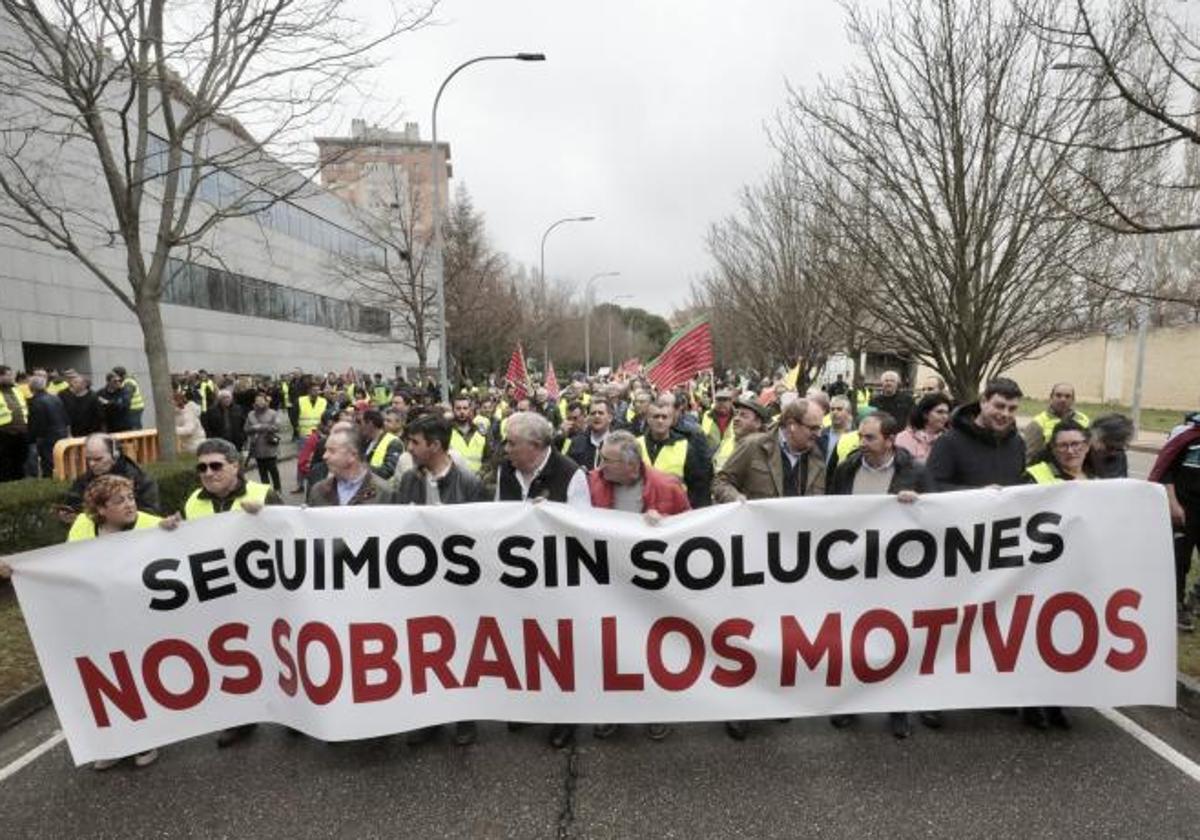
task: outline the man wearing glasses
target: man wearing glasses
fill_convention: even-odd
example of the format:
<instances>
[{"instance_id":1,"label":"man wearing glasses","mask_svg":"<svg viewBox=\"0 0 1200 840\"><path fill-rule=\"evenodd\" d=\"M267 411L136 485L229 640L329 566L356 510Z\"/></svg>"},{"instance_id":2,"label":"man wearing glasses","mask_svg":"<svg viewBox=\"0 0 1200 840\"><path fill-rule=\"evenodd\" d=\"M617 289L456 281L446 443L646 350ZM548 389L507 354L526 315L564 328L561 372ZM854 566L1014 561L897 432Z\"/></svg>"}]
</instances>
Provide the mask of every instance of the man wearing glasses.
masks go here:
<instances>
[{"instance_id":1,"label":"man wearing glasses","mask_svg":"<svg viewBox=\"0 0 1200 840\"><path fill-rule=\"evenodd\" d=\"M778 431L750 435L740 442L718 472L713 484L713 499L719 503L768 498L821 495L825 492L826 466L822 455L815 443L822 430L822 413L820 407L806 399L798 399L789 403L781 412Z\"/></svg>"},{"instance_id":2,"label":"man wearing glasses","mask_svg":"<svg viewBox=\"0 0 1200 840\"><path fill-rule=\"evenodd\" d=\"M228 441L220 438L210 438L198 444L196 469L201 485L186 500L181 518L194 520L234 510L240 510L252 514L258 513L264 505L283 505L283 499L270 485L251 481L244 476L238 448ZM258 725L252 723L224 730L218 735L217 744L219 748L227 747L249 736ZM179 524L179 514L164 521L163 526L170 531Z\"/></svg>"},{"instance_id":3,"label":"man wearing glasses","mask_svg":"<svg viewBox=\"0 0 1200 840\"><path fill-rule=\"evenodd\" d=\"M823 412L817 404L801 397L788 403L780 413L779 429L745 436L718 471L712 487L712 498L718 503L757 499L825 495L826 467L824 456L815 442L822 431ZM747 721L725 721L726 733L735 740L744 740L750 731Z\"/></svg>"},{"instance_id":4,"label":"man wearing glasses","mask_svg":"<svg viewBox=\"0 0 1200 840\"><path fill-rule=\"evenodd\" d=\"M125 455L112 437L102 433L93 433L86 438L84 448L86 471L75 480L67 494L64 506L58 509L60 519L67 524L72 524L76 514L83 509L83 497L87 488L97 477L110 474L127 478L134 483L137 509L151 513L160 513L160 498L158 484L134 462Z\"/></svg>"},{"instance_id":5,"label":"man wearing glasses","mask_svg":"<svg viewBox=\"0 0 1200 840\"><path fill-rule=\"evenodd\" d=\"M601 449L613 425L613 411L607 398L596 398L591 401L586 428L572 436L565 454L587 473L599 467Z\"/></svg>"}]
</instances>

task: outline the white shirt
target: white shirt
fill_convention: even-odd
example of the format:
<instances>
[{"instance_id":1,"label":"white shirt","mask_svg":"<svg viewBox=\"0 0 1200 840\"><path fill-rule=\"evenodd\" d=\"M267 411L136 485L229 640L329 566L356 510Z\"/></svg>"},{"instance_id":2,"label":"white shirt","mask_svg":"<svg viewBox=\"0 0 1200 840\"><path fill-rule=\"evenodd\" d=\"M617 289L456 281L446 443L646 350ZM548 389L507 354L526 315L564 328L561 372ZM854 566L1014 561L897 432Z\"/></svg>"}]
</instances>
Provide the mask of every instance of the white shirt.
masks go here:
<instances>
[{"instance_id":1,"label":"white shirt","mask_svg":"<svg viewBox=\"0 0 1200 840\"><path fill-rule=\"evenodd\" d=\"M578 469L573 474L567 489L566 504L573 507L590 509L592 505L586 475L582 469ZM552 453L552 449L548 448L545 455L532 475L528 479L521 470L514 469L514 473L522 494L522 500L528 500L529 489L532 483L546 466ZM497 488L495 500L501 502L499 486L500 482L499 471L497 477Z\"/></svg>"},{"instance_id":2,"label":"white shirt","mask_svg":"<svg viewBox=\"0 0 1200 840\"><path fill-rule=\"evenodd\" d=\"M336 478L336 488L340 506L345 506L358 492L370 474L370 470L366 469L359 478L347 481L340 478Z\"/></svg>"}]
</instances>

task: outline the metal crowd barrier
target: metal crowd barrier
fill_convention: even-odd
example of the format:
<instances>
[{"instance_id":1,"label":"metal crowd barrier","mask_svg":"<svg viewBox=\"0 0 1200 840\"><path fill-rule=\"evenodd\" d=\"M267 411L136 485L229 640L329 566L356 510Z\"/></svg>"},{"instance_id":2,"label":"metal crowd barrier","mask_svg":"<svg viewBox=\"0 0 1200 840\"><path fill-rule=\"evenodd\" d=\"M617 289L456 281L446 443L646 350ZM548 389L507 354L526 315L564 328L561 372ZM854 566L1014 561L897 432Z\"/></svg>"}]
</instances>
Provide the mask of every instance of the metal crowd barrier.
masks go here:
<instances>
[{"instance_id":1,"label":"metal crowd barrier","mask_svg":"<svg viewBox=\"0 0 1200 840\"><path fill-rule=\"evenodd\" d=\"M54 478L62 480L72 480L83 474L86 470L84 446L86 437L74 437L60 440L55 444L53 452ZM111 435L126 455L140 465L159 460L160 455L157 429L149 429L115 433Z\"/></svg>"}]
</instances>

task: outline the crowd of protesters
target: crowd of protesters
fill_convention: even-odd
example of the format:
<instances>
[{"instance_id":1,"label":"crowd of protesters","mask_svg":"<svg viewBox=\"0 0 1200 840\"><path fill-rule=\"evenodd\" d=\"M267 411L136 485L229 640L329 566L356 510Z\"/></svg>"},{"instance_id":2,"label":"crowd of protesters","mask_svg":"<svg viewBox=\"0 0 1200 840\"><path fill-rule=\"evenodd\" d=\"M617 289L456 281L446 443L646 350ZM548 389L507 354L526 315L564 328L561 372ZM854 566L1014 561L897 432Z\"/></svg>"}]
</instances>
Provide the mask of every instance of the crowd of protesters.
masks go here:
<instances>
[{"instance_id":1,"label":"crowd of protesters","mask_svg":"<svg viewBox=\"0 0 1200 840\"><path fill-rule=\"evenodd\" d=\"M601 506L646 517L651 523L696 508L751 499L829 495L890 494L909 505L925 493L1127 477L1132 422L1117 413L1091 419L1074 408L1075 392L1069 382L1054 385L1044 410L1020 429L1016 417L1023 394L1016 381L1000 378L986 383L978 400L960 403L934 375L907 390L898 372L885 372L875 390L837 379L801 394L780 381L747 382L744 377L703 378L660 392L639 376L591 379L579 374L559 394L534 384L468 386L455 391L449 405L439 403L436 385L355 373L294 374L274 379L197 372L175 377L176 429L182 446L197 456L198 486L180 513L161 521L156 487L104 432L130 428L131 417L108 426L104 409L86 444L88 472L76 481L62 509L76 540L146 525L171 528L177 520L283 503L278 450L287 437L296 442L295 487L310 506L508 502L544 499L582 508ZM1185 592L1192 554L1200 537L1200 413L1186 416L1162 450L1150 479L1166 484L1175 539L1179 630L1191 631L1200 593ZM1037 729L1071 726L1062 708L1020 709L1021 720ZM889 717L891 732L901 739L912 734L908 714L896 712ZM559 748L576 738L576 726L555 725L549 741ZM462 746L476 740L476 726L468 721L455 725L454 741ZM32 404L54 379L36 370L29 379ZM751 727L744 721L728 721L725 729L733 739L746 739ZM226 746L254 731L252 726L223 732L218 743ZM118 368L104 390L121 393L127 378ZM932 729L943 725L941 713L924 711L918 718ZM13 372L0 367L0 390L12 388ZM651 738L665 737L668 727L656 724L647 730ZM408 734L414 744L431 737L433 729ZM249 460L258 465L258 483L245 475ZM63 410L65 428L76 434L70 410ZM595 737L612 735L614 725L599 725ZM836 715L834 726L849 726L855 718Z\"/></svg>"}]
</instances>

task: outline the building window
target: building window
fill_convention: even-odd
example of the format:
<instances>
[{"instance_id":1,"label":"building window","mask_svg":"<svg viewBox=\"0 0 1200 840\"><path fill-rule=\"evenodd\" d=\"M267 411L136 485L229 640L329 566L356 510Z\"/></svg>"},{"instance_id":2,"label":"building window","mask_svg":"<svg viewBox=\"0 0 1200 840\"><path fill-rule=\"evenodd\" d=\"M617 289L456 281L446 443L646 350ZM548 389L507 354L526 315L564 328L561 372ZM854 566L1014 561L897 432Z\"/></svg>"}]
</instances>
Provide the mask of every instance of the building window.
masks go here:
<instances>
[{"instance_id":1,"label":"building window","mask_svg":"<svg viewBox=\"0 0 1200 840\"><path fill-rule=\"evenodd\" d=\"M166 303L327 328L342 331L350 331L387 337L391 335L391 316L387 311L296 289L267 281L172 258L168 261L167 275L162 301Z\"/></svg>"}]
</instances>

